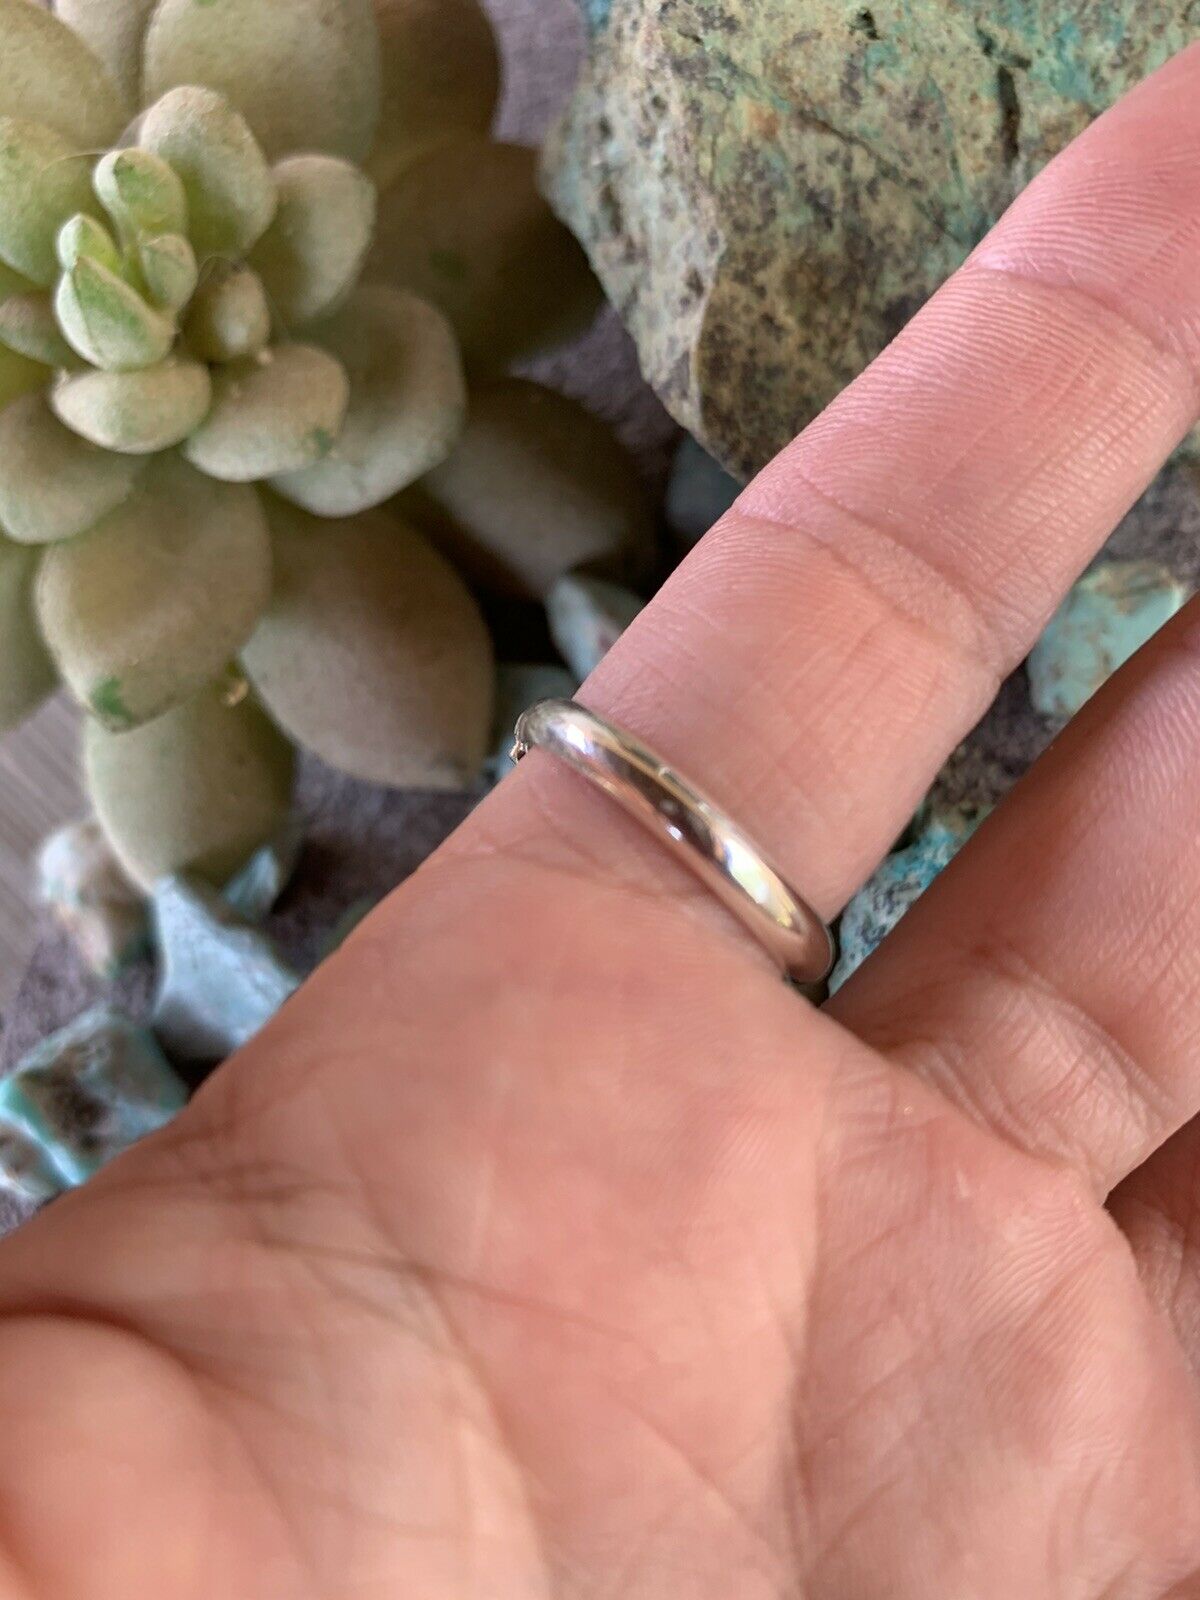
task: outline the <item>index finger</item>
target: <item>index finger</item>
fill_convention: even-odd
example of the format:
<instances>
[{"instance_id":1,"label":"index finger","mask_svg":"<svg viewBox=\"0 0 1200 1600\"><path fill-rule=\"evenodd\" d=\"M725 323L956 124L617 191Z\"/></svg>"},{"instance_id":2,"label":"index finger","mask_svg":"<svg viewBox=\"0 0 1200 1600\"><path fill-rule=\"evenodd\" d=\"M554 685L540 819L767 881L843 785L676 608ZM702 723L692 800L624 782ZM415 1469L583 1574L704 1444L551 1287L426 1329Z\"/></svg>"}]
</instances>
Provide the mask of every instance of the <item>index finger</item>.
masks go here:
<instances>
[{"instance_id":1,"label":"index finger","mask_svg":"<svg viewBox=\"0 0 1200 1600\"><path fill-rule=\"evenodd\" d=\"M613 650L583 692L589 704L629 726L734 813L825 915L836 910L888 849L945 758L988 706L1000 681L1026 654L1065 591L1197 418L1200 339L1200 47L1179 56L1095 124L1036 180L969 260L870 369L756 480ZM487 832L512 829L526 839L530 785L562 782L562 775L527 773L503 788L484 813Z\"/></svg>"}]
</instances>

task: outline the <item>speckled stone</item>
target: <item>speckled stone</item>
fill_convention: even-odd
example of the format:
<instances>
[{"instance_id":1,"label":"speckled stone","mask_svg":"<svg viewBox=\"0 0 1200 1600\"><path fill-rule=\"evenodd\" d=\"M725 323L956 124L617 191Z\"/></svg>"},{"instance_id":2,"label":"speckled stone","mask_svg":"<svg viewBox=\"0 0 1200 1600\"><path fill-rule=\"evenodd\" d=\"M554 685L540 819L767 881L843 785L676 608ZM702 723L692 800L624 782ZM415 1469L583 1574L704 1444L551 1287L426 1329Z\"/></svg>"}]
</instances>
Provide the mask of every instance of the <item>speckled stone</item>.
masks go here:
<instances>
[{"instance_id":1,"label":"speckled stone","mask_svg":"<svg viewBox=\"0 0 1200 1600\"><path fill-rule=\"evenodd\" d=\"M922 813L916 822L912 841L886 858L869 881L850 902L843 915L839 932L839 959L829 980L830 995L840 989L883 941L970 838L982 820L985 813L973 807L965 810L939 809Z\"/></svg>"},{"instance_id":2,"label":"speckled stone","mask_svg":"<svg viewBox=\"0 0 1200 1600\"><path fill-rule=\"evenodd\" d=\"M61 1189L81 1183L138 1140L168 1123L186 1103L187 1089L168 1064L152 1035L106 1004L89 1011L33 1049L0 1086L0 1126L10 1126L43 1153L43 1161L32 1160L28 1145L17 1139L10 1148L13 1164L8 1171L9 1184L21 1187L28 1198L47 1198L34 1191L45 1187L48 1172L55 1173Z\"/></svg>"},{"instance_id":3,"label":"speckled stone","mask_svg":"<svg viewBox=\"0 0 1200 1600\"><path fill-rule=\"evenodd\" d=\"M554 644L579 682L587 678L645 606L644 601L620 585L581 574L570 574L558 580L549 592L546 602L547 615Z\"/></svg>"},{"instance_id":4,"label":"speckled stone","mask_svg":"<svg viewBox=\"0 0 1200 1600\"><path fill-rule=\"evenodd\" d=\"M97 821L86 817L57 830L43 842L35 862L36 896L71 938L90 971L101 977L112 977L147 949L148 931L145 898L123 873Z\"/></svg>"},{"instance_id":5,"label":"speckled stone","mask_svg":"<svg viewBox=\"0 0 1200 1600\"><path fill-rule=\"evenodd\" d=\"M615 0L586 8L594 29L589 64L547 159L551 199L584 243L609 296L634 334L646 375L672 413L724 464L746 477L768 460L885 346L1044 164L1096 115L1198 34L1194 0L774 0Z\"/></svg>"},{"instance_id":6,"label":"speckled stone","mask_svg":"<svg viewBox=\"0 0 1200 1600\"><path fill-rule=\"evenodd\" d=\"M1047 717L1068 720L1185 604L1190 591L1166 568L1155 562L1101 562L1082 578L1071 591L1026 662L1033 708Z\"/></svg>"}]
</instances>

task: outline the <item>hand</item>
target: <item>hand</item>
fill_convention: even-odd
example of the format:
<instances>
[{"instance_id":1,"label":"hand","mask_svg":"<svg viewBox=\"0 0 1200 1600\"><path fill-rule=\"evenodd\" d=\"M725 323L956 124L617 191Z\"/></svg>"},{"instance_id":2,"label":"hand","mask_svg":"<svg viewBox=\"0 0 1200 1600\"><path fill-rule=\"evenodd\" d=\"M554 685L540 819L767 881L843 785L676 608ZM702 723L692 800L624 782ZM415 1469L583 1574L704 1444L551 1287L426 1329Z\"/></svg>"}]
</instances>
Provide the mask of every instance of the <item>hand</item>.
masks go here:
<instances>
[{"instance_id":1,"label":"hand","mask_svg":"<svg viewBox=\"0 0 1200 1600\"><path fill-rule=\"evenodd\" d=\"M824 1012L791 994L727 915L605 799L537 753L169 1129L0 1247L0 1595L10 1600L628 1600L1190 1600L1200 1594L1200 1068L1200 784L1200 621L1193 607L1091 705L888 943ZM1168 66L1055 162L895 345L755 483L603 665L584 696L650 740L759 836L824 913L832 915L890 845L937 769L1033 641L1067 587L1200 412L1200 50Z\"/></svg>"}]
</instances>

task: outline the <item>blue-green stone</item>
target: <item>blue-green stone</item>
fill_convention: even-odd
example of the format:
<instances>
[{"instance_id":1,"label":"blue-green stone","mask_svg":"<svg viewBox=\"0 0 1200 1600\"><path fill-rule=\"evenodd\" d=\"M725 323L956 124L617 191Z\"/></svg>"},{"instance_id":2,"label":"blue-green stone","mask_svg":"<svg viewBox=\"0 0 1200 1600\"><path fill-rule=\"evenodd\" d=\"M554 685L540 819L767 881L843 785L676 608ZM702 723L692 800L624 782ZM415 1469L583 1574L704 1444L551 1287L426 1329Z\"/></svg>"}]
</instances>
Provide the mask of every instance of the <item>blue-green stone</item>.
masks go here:
<instances>
[{"instance_id":1,"label":"blue-green stone","mask_svg":"<svg viewBox=\"0 0 1200 1600\"><path fill-rule=\"evenodd\" d=\"M66 1028L50 1036L22 1059L13 1075L0 1084L0 1124L9 1123L44 1152L46 1167L57 1173L64 1187L80 1184L143 1137L167 1124L186 1105L187 1090L167 1061L153 1036L110 1006L102 1005L82 1015ZM28 1182L41 1182L35 1172Z\"/></svg>"},{"instance_id":2,"label":"blue-green stone","mask_svg":"<svg viewBox=\"0 0 1200 1600\"><path fill-rule=\"evenodd\" d=\"M554 643L579 682L587 678L645 606L644 602L630 591L609 581L575 573L560 578L550 590L546 603L549 626Z\"/></svg>"}]
</instances>

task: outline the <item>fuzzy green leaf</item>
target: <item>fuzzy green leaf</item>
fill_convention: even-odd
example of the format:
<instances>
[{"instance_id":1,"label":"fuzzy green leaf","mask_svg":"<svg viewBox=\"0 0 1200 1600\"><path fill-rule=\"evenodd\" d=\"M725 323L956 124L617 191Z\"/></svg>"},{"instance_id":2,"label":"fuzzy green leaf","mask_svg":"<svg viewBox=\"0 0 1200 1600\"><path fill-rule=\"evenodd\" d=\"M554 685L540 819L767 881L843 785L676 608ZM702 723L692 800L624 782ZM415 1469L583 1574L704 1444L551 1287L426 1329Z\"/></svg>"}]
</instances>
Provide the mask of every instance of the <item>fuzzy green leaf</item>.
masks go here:
<instances>
[{"instance_id":1,"label":"fuzzy green leaf","mask_svg":"<svg viewBox=\"0 0 1200 1600\"><path fill-rule=\"evenodd\" d=\"M145 890L170 873L189 869L219 885L277 832L289 812L294 778L294 757L291 747L249 696L233 704L222 686L210 686L175 710L132 732L115 735L89 720L85 730L84 761L87 786L98 817L125 872Z\"/></svg>"},{"instance_id":2,"label":"fuzzy green leaf","mask_svg":"<svg viewBox=\"0 0 1200 1600\"><path fill-rule=\"evenodd\" d=\"M5 263L0 260L0 304L13 295L29 293L33 291L35 287L31 281L22 275L16 272Z\"/></svg>"},{"instance_id":3,"label":"fuzzy green leaf","mask_svg":"<svg viewBox=\"0 0 1200 1600\"><path fill-rule=\"evenodd\" d=\"M64 678L79 701L113 730L135 727L176 706L217 675L248 638L270 593L270 547L260 501L254 490L217 483L195 472L175 455L164 455L149 464L133 496L84 536L48 550L37 582L37 606L42 632Z\"/></svg>"},{"instance_id":4,"label":"fuzzy green leaf","mask_svg":"<svg viewBox=\"0 0 1200 1600\"><path fill-rule=\"evenodd\" d=\"M110 152L97 165L93 178L94 191L126 241L163 234L185 234L188 226L188 204L182 181L171 166L147 149L125 148Z\"/></svg>"},{"instance_id":5,"label":"fuzzy green leaf","mask_svg":"<svg viewBox=\"0 0 1200 1600\"><path fill-rule=\"evenodd\" d=\"M63 338L54 313L51 297L48 293L15 294L0 303L0 344L36 362L55 367L68 367L76 364L75 354Z\"/></svg>"},{"instance_id":6,"label":"fuzzy green leaf","mask_svg":"<svg viewBox=\"0 0 1200 1600\"><path fill-rule=\"evenodd\" d=\"M137 370L165 360L175 340L174 322L149 305L130 285L87 256L80 257L72 271L61 278L55 297L55 310L60 327L74 350L92 365L113 372Z\"/></svg>"},{"instance_id":7,"label":"fuzzy green leaf","mask_svg":"<svg viewBox=\"0 0 1200 1600\"><path fill-rule=\"evenodd\" d=\"M271 714L293 738L339 769L368 780L395 785L446 789L464 787L474 782L490 744L495 674L489 636L475 603L457 575L416 532L380 511L331 525L267 497L277 574L272 603L242 656L245 668Z\"/></svg>"},{"instance_id":8,"label":"fuzzy green leaf","mask_svg":"<svg viewBox=\"0 0 1200 1600\"><path fill-rule=\"evenodd\" d=\"M278 319L285 328L297 329L332 310L355 285L372 240L376 211L376 187L359 169L340 159L321 155L299 155L279 163L273 171L280 203L274 222L252 252L250 262L259 275Z\"/></svg>"},{"instance_id":9,"label":"fuzzy green leaf","mask_svg":"<svg viewBox=\"0 0 1200 1600\"><path fill-rule=\"evenodd\" d=\"M0 115L0 258L39 287L50 287L58 272L56 241L63 224L76 213L85 212L94 207L88 159L73 154L70 142L50 127Z\"/></svg>"},{"instance_id":10,"label":"fuzzy green leaf","mask_svg":"<svg viewBox=\"0 0 1200 1600\"><path fill-rule=\"evenodd\" d=\"M494 372L583 330L601 304L600 290L580 245L551 211L537 187L537 152L524 147L463 138L441 145L408 167L381 200L375 243L366 268L369 279L397 284L440 306L453 323L469 367Z\"/></svg>"},{"instance_id":11,"label":"fuzzy green leaf","mask_svg":"<svg viewBox=\"0 0 1200 1600\"><path fill-rule=\"evenodd\" d=\"M179 84L206 83L224 94L246 117L267 154L274 159L303 149L320 150L360 162L371 149L379 114L381 69L378 29L371 0L286 0L203 0L160 0L146 36L144 88L149 99Z\"/></svg>"},{"instance_id":12,"label":"fuzzy green leaf","mask_svg":"<svg viewBox=\"0 0 1200 1600\"><path fill-rule=\"evenodd\" d=\"M73 271L80 259L86 257L120 277L125 269L123 259L111 234L103 224L90 215L78 213L67 220L56 237L55 246L57 261L63 272Z\"/></svg>"},{"instance_id":13,"label":"fuzzy green leaf","mask_svg":"<svg viewBox=\"0 0 1200 1600\"><path fill-rule=\"evenodd\" d=\"M345 371L332 356L309 345L291 344L272 348L261 358L220 368L214 373L214 400L207 419L183 446L187 458L204 472L228 482L252 482L308 467L329 454L345 420L350 391Z\"/></svg>"},{"instance_id":14,"label":"fuzzy green leaf","mask_svg":"<svg viewBox=\"0 0 1200 1600\"><path fill-rule=\"evenodd\" d=\"M54 416L43 394L31 392L0 411L0 528L20 543L39 544L71 539L93 526L128 497L143 463L104 451L80 439Z\"/></svg>"},{"instance_id":15,"label":"fuzzy green leaf","mask_svg":"<svg viewBox=\"0 0 1200 1600\"><path fill-rule=\"evenodd\" d=\"M135 106L140 99L142 51L144 34L157 0L55 0L55 12L89 47L104 64L127 102Z\"/></svg>"},{"instance_id":16,"label":"fuzzy green leaf","mask_svg":"<svg viewBox=\"0 0 1200 1600\"><path fill-rule=\"evenodd\" d=\"M262 284L256 273L245 267L234 268L223 263L210 263L190 306L186 326L187 341L195 354L205 360L223 364L256 356L265 349L271 334L271 313Z\"/></svg>"},{"instance_id":17,"label":"fuzzy green leaf","mask_svg":"<svg viewBox=\"0 0 1200 1600\"><path fill-rule=\"evenodd\" d=\"M13 116L46 124L58 131L76 151L100 150L116 141L131 112L102 63L62 20L25 0L0 0L0 116Z\"/></svg>"},{"instance_id":18,"label":"fuzzy green leaf","mask_svg":"<svg viewBox=\"0 0 1200 1600\"><path fill-rule=\"evenodd\" d=\"M111 373L92 370L60 377L49 396L55 413L72 431L95 444L123 454L146 455L168 449L184 440L201 423L211 403L212 385L208 369L201 363L173 356L159 365L128 373Z\"/></svg>"},{"instance_id":19,"label":"fuzzy green leaf","mask_svg":"<svg viewBox=\"0 0 1200 1600\"><path fill-rule=\"evenodd\" d=\"M334 449L323 461L301 472L273 480L283 497L321 516L348 516L383 503L444 460L460 436L466 417L466 390L457 345L448 322L436 308L402 291L379 286L361 288L338 314L312 331L314 337L337 356L350 377L350 408Z\"/></svg>"},{"instance_id":20,"label":"fuzzy green leaf","mask_svg":"<svg viewBox=\"0 0 1200 1600\"><path fill-rule=\"evenodd\" d=\"M13 727L37 707L53 687L56 680L53 665L36 627L32 603L32 587L40 552L0 538L0 641L0 732Z\"/></svg>"},{"instance_id":21,"label":"fuzzy green leaf","mask_svg":"<svg viewBox=\"0 0 1200 1600\"><path fill-rule=\"evenodd\" d=\"M192 296L198 280L198 267L192 247L185 237L175 234L162 234L142 240L138 253L144 279L151 298L157 306L170 313L177 314L186 307Z\"/></svg>"},{"instance_id":22,"label":"fuzzy green leaf","mask_svg":"<svg viewBox=\"0 0 1200 1600\"><path fill-rule=\"evenodd\" d=\"M245 119L219 94L207 88L183 87L171 90L147 110L139 128L138 143L170 165L182 181L189 212L189 236L201 262L210 256L242 257L264 233L275 215L276 194L269 166Z\"/></svg>"},{"instance_id":23,"label":"fuzzy green leaf","mask_svg":"<svg viewBox=\"0 0 1200 1600\"><path fill-rule=\"evenodd\" d=\"M580 566L626 576L654 547L653 522L637 464L604 423L571 398L525 379L509 378L478 387L472 391L465 433L449 459L423 479L412 497L411 511L466 577L495 592L526 599L541 599L561 575Z\"/></svg>"},{"instance_id":24,"label":"fuzzy green leaf","mask_svg":"<svg viewBox=\"0 0 1200 1600\"><path fill-rule=\"evenodd\" d=\"M383 105L378 136L367 167L383 191L389 186L415 155L457 133L486 135L494 116L500 91L500 60L491 24L478 0L374 0L380 29L383 67Z\"/></svg>"}]
</instances>

